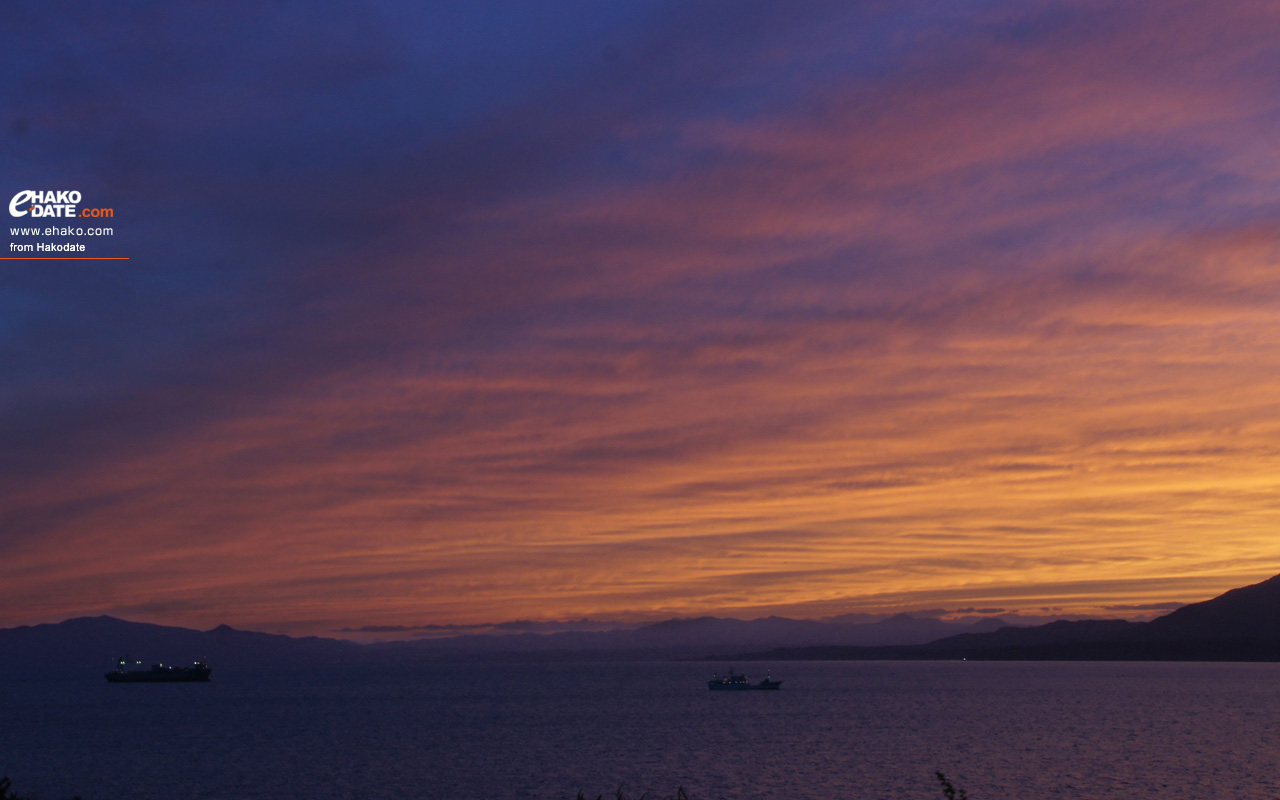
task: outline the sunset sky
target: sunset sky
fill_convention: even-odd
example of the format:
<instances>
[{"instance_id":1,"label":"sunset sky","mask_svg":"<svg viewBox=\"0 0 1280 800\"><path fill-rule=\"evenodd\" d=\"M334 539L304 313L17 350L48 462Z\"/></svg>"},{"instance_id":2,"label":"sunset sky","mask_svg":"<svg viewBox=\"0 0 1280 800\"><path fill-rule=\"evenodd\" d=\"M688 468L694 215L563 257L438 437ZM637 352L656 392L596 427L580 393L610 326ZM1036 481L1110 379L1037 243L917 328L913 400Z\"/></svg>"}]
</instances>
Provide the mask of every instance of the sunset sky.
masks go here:
<instances>
[{"instance_id":1,"label":"sunset sky","mask_svg":"<svg viewBox=\"0 0 1280 800\"><path fill-rule=\"evenodd\" d=\"M847 3L245 3L17 4L0 16L0 196L28 189L81 190L85 205L114 208L114 237L96 251L129 261L0 261L0 627L100 614L168 624L329 635L340 628L583 619L636 622L688 615L817 617L856 612L991 610L1136 617L1171 601L1194 601L1280 573L1280 4L1271 1L937 2Z\"/></svg>"}]
</instances>

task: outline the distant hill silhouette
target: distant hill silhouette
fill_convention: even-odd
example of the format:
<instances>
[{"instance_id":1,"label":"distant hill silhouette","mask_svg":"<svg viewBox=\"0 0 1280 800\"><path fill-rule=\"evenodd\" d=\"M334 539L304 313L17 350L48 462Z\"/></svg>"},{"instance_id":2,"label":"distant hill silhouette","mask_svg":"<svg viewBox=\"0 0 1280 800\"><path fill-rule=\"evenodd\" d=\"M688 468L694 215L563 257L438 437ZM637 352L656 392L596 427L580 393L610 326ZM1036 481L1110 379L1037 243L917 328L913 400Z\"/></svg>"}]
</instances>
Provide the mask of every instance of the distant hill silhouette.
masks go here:
<instances>
[{"instance_id":1,"label":"distant hill silhouette","mask_svg":"<svg viewBox=\"0 0 1280 800\"><path fill-rule=\"evenodd\" d=\"M1257 640L1280 640L1280 574L1260 583L1231 590L1210 600L1185 606L1146 624L1142 634L1144 638L1188 640L1220 639Z\"/></svg>"},{"instance_id":2,"label":"distant hill silhouette","mask_svg":"<svg viewBox=\"0 0 1280 800\"><path fill-rule=\"evenodd\" d=\"M904 659L1097 660L1280 660L1280 575L1258 584L1234 589L1212 599L1184 606L1151 622L1139 623L1117 620L1058 621L1038 626L1016 628L1008 627L985 633L969 633L943 638L921 645L889 647L845 647L783 648L733 655L734 659Z\"/></svg>"},{"instance_id":3,"label":"distant hill silhouette","mask_svg":"<svg viewBox=\"0 0 1280 800\"><path fill-rule=\"evenodd\" d=\"M1001 619L988 619L959 623L901 615L872 623L832 622L771 617L747 621L709 617L668 620L636 629L598 632L527 633L459 636L450 638L360 645L349 641L314 637L301 638L239 630L223 625L207 631L127 621L107 616L74 618L60 623L0 629L0 675L97 675L113 667L115 658L126 654L148 666L153 663L183 664L206 658L214 669L214 680L231 668L239 671L307 666L358 666L412 664L425 660L484 658L531 659L699 658L718 649L747 649L832 643L876 645L925 642L960 632L991 630L1007 624Z\"/></svg>"},{"instance_id":4,"label":"distant hill silhouette","mask_svg":"<svg viewBox=\"0 0 1280 800\"><path fill-rule=\"evenodd\" d=\"M391 642L371 646L388 651L440 654L485 653L626 653L663 657L700 657L716 650L808 646L828 644L875 646L901 644L921 644L958 633L995 630L1011 623L998 617L961 623L901 614L877 622L863 623L790 619L776 616L746 621L711 617L672 619L634 629L597 632L565 632L549 634L481 634L407 642Z\"/></svg>"},{"instance_id":5,"label":"distant hill silhouette","mask_svg":"<svg viewBox=\"0 0 1280 800\"><path fill-rule=\"evenodd\" d=\"M107 616L72 618L61 623L0 629L0 674L48 675L104 673L114 667L114 659L125 654L142 661L147 668L153 663L185 664L198 659L209 659L215 670L215 680L220 668L269 668L305 663L309 658L325 663L348 663L361 657L360 646L346 641L310 637L304 638L237 630L224 625L206 632L190 629L127 621Z\"/></svg>"},{"instance_id":6,"label":"distant hill silhouette","mask_svg":"<svg viewBox=\"0 0 1280 800\"><path fill-rule=\"evenodd\" d=\"M214 670L214 681L228 669L272 669L307 666L366 666L418 662L427 658L699 658L717 649L745 649L822 644L916 644L965 631L993 630L1006 624L1001 620L979 620L968 624L901 615L874 623L828 622L771 617L747 621L705 617L659 622L632 630L460 636L438 639L364 645L312 636L296 637L241 630L223 625L205 631L121 620L113 617L79 617L64 622L0 629L0 675L97 675L114 667L114 659L122 654L142 661L145 668L154 663L182 664L206 658Z\"/></svg>"},{"instance_id":7,"label":"distant hill silhouette","mask_svg":"<svg viewBox=\"0 0 1280 800\"><path fill-rule=\"evenodd\" d=\"M819 621L771 617L747 621L709 617L668 620L632 630L543 634L478 635L429 640L361 645L343 640L312 637L301 638L232 629L225 625L206 631L126 621L106 616L76 618L60 623L0 629L0 675L95 677L111 668L115 657L126 654L144 662L184 663L208 658L216 679L228 669L243 671L309 666L365 666L414 663L437 658L701 658L720 651L719 659L841 659L1280 660L1280 575L1258 584L1232 590L1210 600L1188 605L1147 623L1112 620L1058 621L1036 626L1015 627L998 618L961 623L899 615L875 622Z\"/></svg>"}]
</instances>

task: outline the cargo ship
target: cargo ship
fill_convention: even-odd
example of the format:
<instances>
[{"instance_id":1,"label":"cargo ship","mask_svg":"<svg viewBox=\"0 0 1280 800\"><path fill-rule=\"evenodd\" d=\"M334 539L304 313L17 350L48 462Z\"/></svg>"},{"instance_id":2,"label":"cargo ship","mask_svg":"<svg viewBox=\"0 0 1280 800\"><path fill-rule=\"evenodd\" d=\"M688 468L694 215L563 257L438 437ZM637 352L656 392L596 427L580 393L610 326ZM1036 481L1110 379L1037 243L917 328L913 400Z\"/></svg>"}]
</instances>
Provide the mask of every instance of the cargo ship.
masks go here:
<instances>
[{"instance_id":1,"label":"cargo ship","mask_svg":"<svg viewBox=\"0 0 1280 800\"><path fill-rule=\"evenodd\" d=\"M756 683L751 683L746 675L737 673L731 668L729 675L718 675L713 673L713 678L707 682L710 690L779 690L782 680L772 680L771 675Z\"/></svg>"},{"instance_id":2,"label":"cargo ship","mask_svg":"<svg viewBox=\"0 0 1280 800\"><path fill-rule=\"evenodd\" d=\"M113 683L132 682L209 682L211 670L205 661L197 661L188 667L181 667L155 664L148 670L139 669L131 670L127 669L127 658L120 658L117 662L117 668L105 674L106 680Z\"/></svg>"}]
</instances>

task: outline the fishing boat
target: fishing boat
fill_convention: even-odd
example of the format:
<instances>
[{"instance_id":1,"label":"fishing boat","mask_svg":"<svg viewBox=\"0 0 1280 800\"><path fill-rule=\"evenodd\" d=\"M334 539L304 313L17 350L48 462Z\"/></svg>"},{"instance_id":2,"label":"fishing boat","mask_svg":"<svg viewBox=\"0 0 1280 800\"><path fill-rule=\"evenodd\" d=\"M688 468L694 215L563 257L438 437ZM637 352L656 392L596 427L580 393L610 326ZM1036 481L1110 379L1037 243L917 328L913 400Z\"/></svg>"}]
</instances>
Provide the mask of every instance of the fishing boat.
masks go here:
<instances>
[{"instance_id":1,"label":"fishing boat","mask_svg":"<svg viewBox=\"0 0 1280 800\"><path fill-rule=\"evenodd\" d=\"M707 682L710 690L779 690L782 680L773 680L770 675L756 683L750 682L747 676L736 672L731 668L727 675L713 674L713 678Z\"/></svg>"}]
</instances>

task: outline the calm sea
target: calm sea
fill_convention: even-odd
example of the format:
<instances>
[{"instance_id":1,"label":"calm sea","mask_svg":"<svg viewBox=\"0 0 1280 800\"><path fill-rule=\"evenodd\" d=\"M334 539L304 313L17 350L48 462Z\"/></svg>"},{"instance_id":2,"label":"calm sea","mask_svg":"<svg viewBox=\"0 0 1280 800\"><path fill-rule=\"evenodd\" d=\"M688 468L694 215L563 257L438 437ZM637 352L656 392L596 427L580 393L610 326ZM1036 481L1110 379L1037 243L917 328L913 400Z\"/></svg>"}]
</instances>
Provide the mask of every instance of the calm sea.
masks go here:
<instances>
[{"instance_id":1,"label":"calm sea","mask_svg":"<svg viewBox=\"0 0 1280 800\"><path fill-rule=\"evenodd\" d=\"M1280 664L878 662L749 664L752 676L768 669L786 681L780 692L711 693L704 683L716 665L698 663L503 665L444 665L359 675L327 672L251 675L216 669L208 685L108 685L98 674L78 683L10 684L0 688L0 774L9 774L18 793L59 800L78 794L86 800L221 798L569 798L624 790L629 798L648 790L667 796L683 785L693 798L938 798L935 770L942 770L974 798L1277 798L1280 794Z\"/></svg>"}]
</instances>

